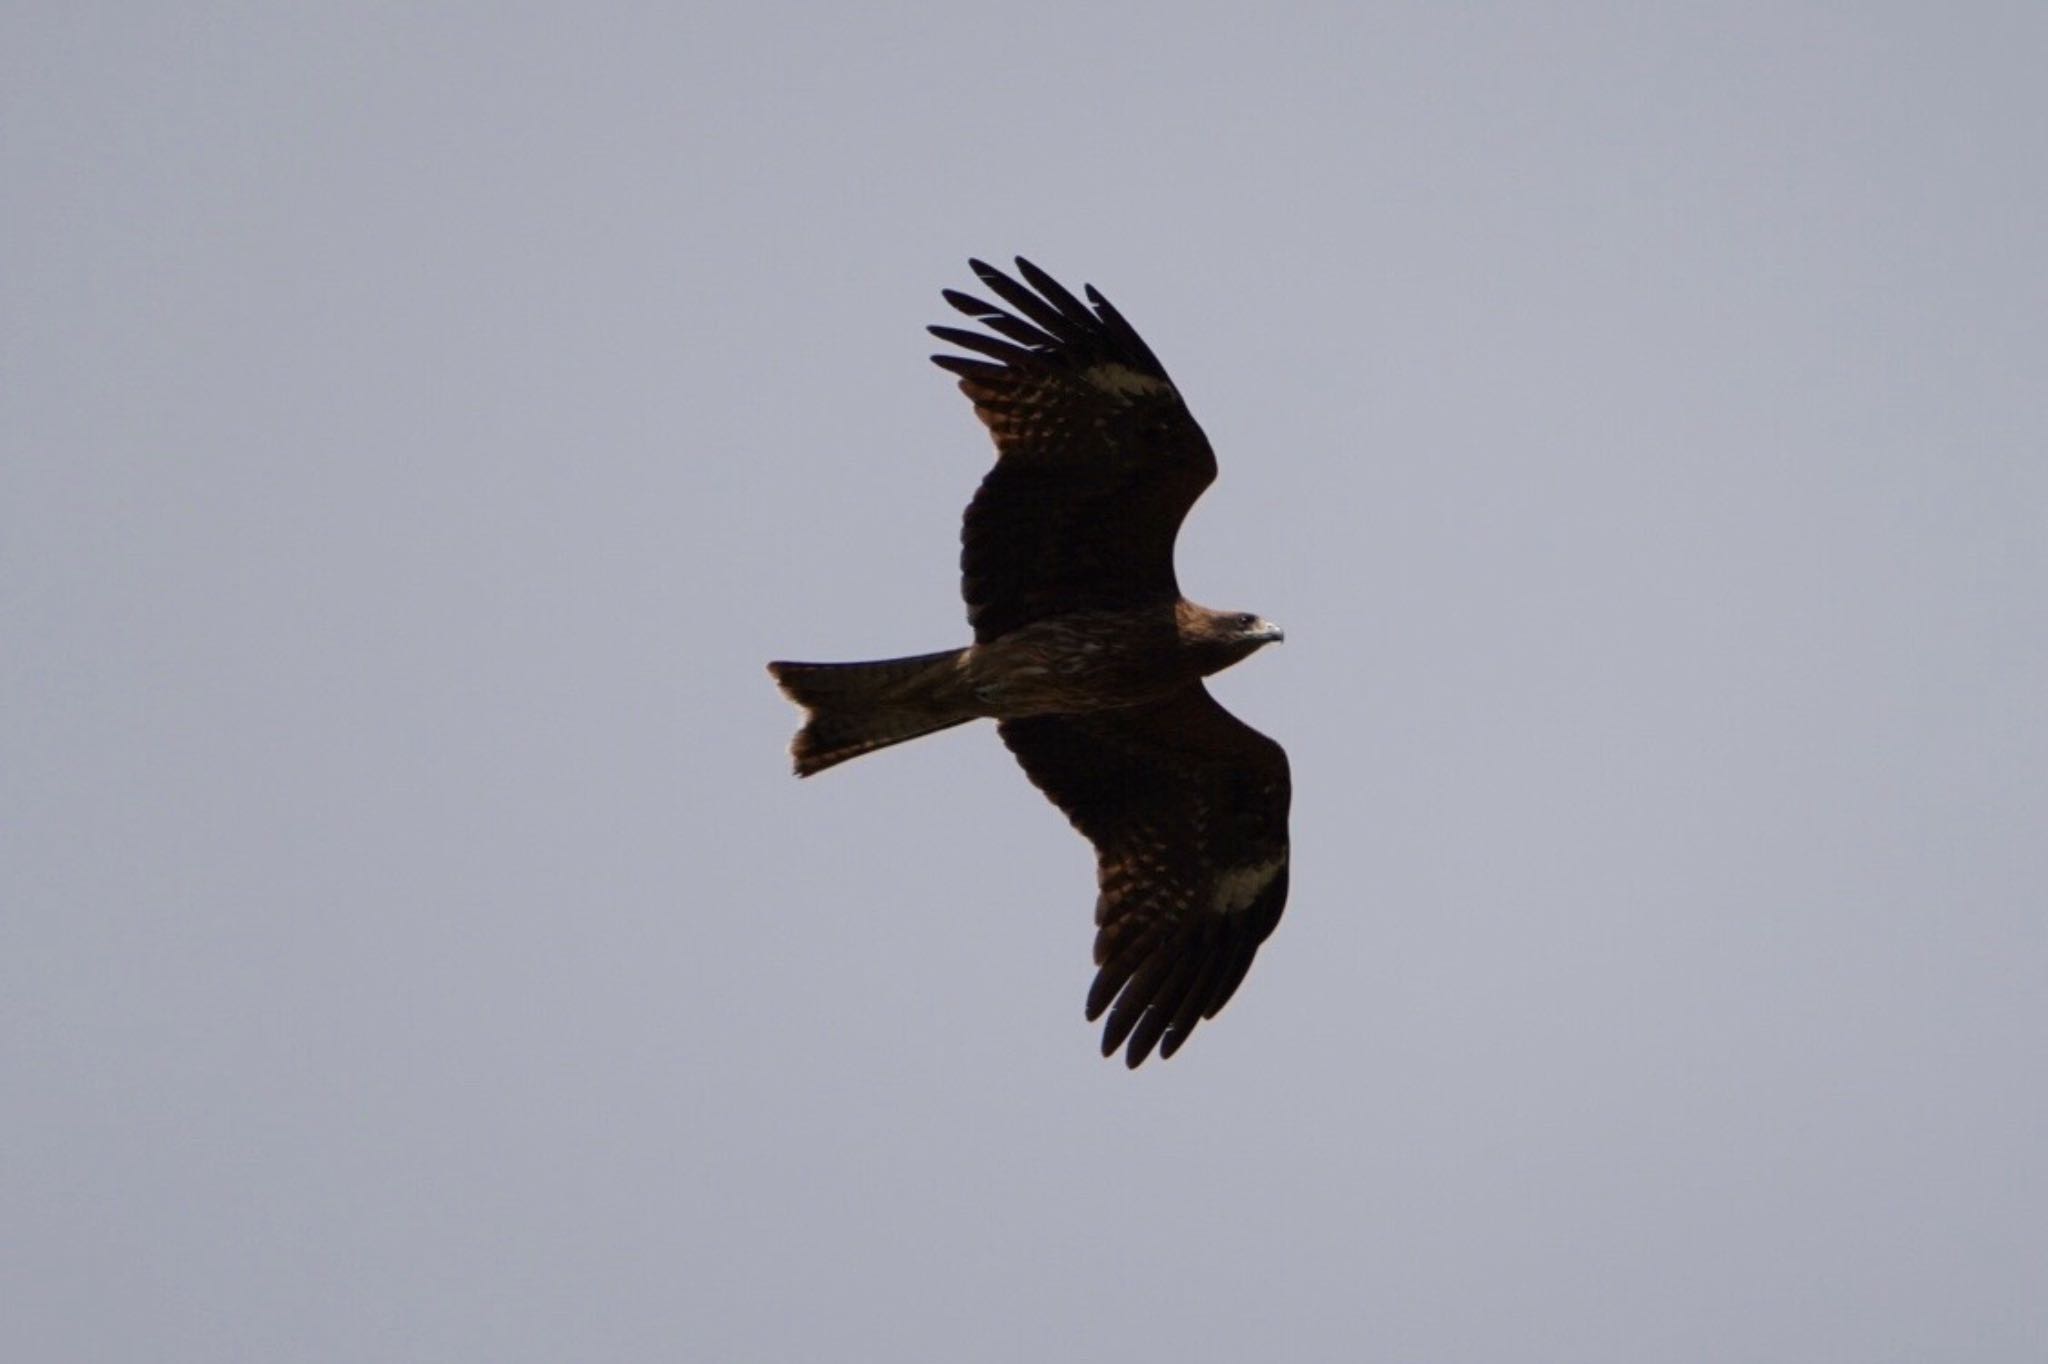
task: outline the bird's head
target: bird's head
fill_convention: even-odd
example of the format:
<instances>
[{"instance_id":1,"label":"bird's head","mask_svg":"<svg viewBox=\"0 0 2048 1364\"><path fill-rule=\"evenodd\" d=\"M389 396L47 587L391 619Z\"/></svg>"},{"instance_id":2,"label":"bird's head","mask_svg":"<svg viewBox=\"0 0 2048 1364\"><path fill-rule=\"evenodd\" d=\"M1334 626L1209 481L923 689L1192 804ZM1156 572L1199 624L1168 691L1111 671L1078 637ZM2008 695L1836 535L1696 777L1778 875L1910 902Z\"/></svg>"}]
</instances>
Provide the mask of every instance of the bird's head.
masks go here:
<instances>
[{"instance_id":1,"label":"bird's head","mask_svg":"<svg viewBox=\"0 0 2048 1364\"><path fill-rule=\"evenodd\" d=\"M1252 613L1219 611L1184 603L1179 622L1183 645L1193 651L1200 661L1203 674L1210 675L1240 661L1264 645L1284 640L1284 633L1280 627Z\"/></svg>"}]
</instances>

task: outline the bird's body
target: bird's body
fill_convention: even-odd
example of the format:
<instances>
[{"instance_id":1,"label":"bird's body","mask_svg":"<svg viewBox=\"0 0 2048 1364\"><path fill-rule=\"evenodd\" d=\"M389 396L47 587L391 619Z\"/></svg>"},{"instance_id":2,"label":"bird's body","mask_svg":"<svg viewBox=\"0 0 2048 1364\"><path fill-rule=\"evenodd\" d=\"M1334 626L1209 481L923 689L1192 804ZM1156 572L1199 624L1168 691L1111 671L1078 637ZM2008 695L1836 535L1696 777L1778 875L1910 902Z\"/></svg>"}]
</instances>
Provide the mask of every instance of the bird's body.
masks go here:
<instances>
[{"instance_id":1,"label":"bird's body","mask_svg":"<svg viewBox=\"0 0 2048 1364\"><path fill-rule=\"evenodd\" d=\"M1076 612L1034 622L967 650L961 665L976 695L995 719L1013 719L1046 714L1080 714L1155 703L1228 666L1277 634L1263 635L1266 624L1182 601L1158 607Z\"/></svg>"},{"instance_id":2,"label":"bird's body","mask_svg":"<svg viewBox=\"0 0 2048 1364\"><path fill-rule=\"evenodd\" d=\"M1015 313L948 290L946 299L998 335L934 326L933 333L982 357L934 356L956 375L997 442L999 458L965 514L961 574L976 642L959 650L865 663L768 665L781 688L808 713L792 748L797 774L807 776L866 752L979 718L992 718L1028 775L1098 848L1097 973L1087 1016L1109 1012L1104 1054L1128 1042L1127 1063L1173 1054L1198 1021L1223 1007L1279 918L1287 893L1289 776L1284 751L1218 706L1201 681L1282 635L1258 616L1203 608L1181 597L1172 567L1172 545L1186 510L1215 475L1214 455L1155 356L1105 298L1088 289L1091 308L1021 258L1023 284L977 261L974 271Z\"/></svg>"}]
</instances>

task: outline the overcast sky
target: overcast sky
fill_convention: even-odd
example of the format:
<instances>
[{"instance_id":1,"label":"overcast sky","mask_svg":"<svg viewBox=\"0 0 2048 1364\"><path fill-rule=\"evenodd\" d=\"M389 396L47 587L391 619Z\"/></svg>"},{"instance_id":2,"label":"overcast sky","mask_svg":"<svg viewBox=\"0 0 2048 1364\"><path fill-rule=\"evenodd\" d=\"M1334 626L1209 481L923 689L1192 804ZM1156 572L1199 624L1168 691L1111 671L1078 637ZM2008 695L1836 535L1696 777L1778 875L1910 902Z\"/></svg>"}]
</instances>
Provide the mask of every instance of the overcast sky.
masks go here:
<instances>
[{"instance_id":1,"label":"overcast sky","mask_svg":"<svg viewBox=\"0 0 2048 1364\"><path fill-rule=\"evenodd\" d=\"M285 5L11 4L0 22L0 1011L0 1321L22 1361L405 1361L2040 1361L2048 1346L2048 10L2038 4L1806 5L1712 5ZM1176 1059L1129 1074L1086 1026L1093 860L981 724L796 782L765 659L896 655L962 644L957 518L992 451L922 335L970 257L1021 253L1114 299L1167 363L1223 461L1179 548L1189 594L1283 622L1289 640L1217 681L1225 704L1288 746L1295 770L1293 903L1238 996Z\"/></svg>"}]
</instances>

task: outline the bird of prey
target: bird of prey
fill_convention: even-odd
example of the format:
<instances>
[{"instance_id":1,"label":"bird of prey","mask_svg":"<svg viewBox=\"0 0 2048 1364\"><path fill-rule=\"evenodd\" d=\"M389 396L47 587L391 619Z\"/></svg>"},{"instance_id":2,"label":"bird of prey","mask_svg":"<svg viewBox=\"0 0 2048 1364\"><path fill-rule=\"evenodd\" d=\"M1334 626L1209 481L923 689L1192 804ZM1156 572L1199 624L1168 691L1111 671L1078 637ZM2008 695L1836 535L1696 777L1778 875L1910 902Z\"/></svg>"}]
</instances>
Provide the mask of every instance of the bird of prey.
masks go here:
<instances>
[{"instance_id":1,"label":"bird of prey","mask_svg":"<svg viewBox=\"0 0 2048 1364\"><path fill-rule=\"evenodd\" d=\"M1086 304L1029 261L1017 258L1018 279L977 260L970 267L1003 307L948 289L944 300L987 331L933 325L930 333L969 355L937 354L994 438L998 458L964 513L961 564L971 646L872 663L769 663L774 681L808 714L790 749L800 777L874 750L979 718L990 718L1028 776L1094 846L1098 857L1096 975L1085 1006L1089 1021L1108 1013L1102 1051L1138 1067L1154 1050L1168 1058L1229 1000L1282 914L1288 889L1290 775L1284 749L1225 710L1202 681L1284 635L1257 614L1209 609L1181 596L1173 566L1173 544L1186 513L1217 472L1211 446L1151 349L1103 295L1087 286Z\"/></svg>"}]
</instances>

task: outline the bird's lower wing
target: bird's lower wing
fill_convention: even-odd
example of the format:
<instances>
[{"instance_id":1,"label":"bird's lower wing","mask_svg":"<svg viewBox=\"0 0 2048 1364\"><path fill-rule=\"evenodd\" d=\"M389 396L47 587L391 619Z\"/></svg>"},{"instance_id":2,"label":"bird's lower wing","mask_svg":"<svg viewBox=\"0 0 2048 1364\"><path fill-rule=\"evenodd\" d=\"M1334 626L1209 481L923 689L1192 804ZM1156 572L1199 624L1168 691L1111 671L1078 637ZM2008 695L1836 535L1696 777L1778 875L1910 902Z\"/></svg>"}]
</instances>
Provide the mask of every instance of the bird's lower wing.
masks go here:
<instances>
[{"instance_id":1,"label":"bird's lower wing","mask_svg":"<svg viewBox=\"0 0 2048 1364\"><path fill-rule=\"evenodd\" d=\"M1282 914L1288 891L1290 773L1281 747L1237 720L1198 684L1164 704L1084 715L1004 721L999 730L1031 779L1097 848L1099 888L1095 958L1098 969L1086 1006L1091 1021L1106 1012L1104 1055L1127 1043L1126 1061L1135 1068L1157 1047L1162 1058L1173 1055L1201 1019L1215 1016L1232 995Z\"/></svg>"}]
</instances>

